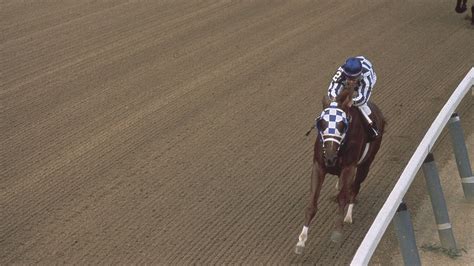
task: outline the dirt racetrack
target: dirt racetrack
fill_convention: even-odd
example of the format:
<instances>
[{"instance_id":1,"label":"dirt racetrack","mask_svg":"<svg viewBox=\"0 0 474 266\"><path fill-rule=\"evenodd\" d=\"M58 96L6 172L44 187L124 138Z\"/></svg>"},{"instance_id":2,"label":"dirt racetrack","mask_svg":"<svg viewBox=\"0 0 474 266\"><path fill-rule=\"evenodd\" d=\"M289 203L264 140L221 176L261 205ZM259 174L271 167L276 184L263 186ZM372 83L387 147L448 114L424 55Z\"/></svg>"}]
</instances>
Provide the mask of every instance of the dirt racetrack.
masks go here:
<instances>
[{"instance_id":1,"label":"dirt racetrack","mask_svg":"<svg viewBox=\"0 0 474 266\"><path fill-rule=\"evenodd\" d=\"M30 1L0 1L0 97L1 101L0 264L22 263L114 264L269 263L347 264L422 137L450 95L474 63L474 54L468 44L474 43L474 28L453 10L455 4L448 1L252 1L145 1L134 0ZM368 179L363 185L354 214L354 224L345 227L343 243L330 243L329 238L335 218L336 204L329 200L334 193L335 179L328 177L322 192L320 210L310 229L305 255L297 256L293 252L302 224L308 198L312 151L315 135L303 136L321 110L320 102L337 67L350 55L365 55L373 62L378 78L372 98L382 109L389 122L388 131ZM458 110L462 114L473 106L471 101Z\"/></svg>"}]
</instances>

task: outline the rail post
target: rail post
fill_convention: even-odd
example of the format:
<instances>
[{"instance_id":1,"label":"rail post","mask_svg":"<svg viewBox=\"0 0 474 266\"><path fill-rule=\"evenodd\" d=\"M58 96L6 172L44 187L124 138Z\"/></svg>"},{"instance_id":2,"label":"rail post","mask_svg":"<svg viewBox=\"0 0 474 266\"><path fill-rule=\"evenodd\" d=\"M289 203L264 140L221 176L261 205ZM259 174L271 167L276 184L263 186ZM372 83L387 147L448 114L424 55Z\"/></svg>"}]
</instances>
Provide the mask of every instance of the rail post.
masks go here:
<instances>
[{"instance_id":1,"label":"rail post","mask_svg":"<svg viewBox=\"0 0 474 266\"><path fill-rule=\"evenodd\" d=\"M395 229L401 252L403 259L405 265L421 265L421 263L417 247L416 242L413 226L407 206L404 202L401 202L393 218L393 222Z\"/></svg>"},{"instance_id":2,"label":"rail post","mask_svg":"<svg viewBox=\"0 0 474 266\"><path fill-rule=\"evenodd\" d=\"M457 250L456 243L453 233L446 204L434 158L433 153L428 153L422 167L426 182L433 209L434 214L438 229L438 233L440 238L441 245L445 248L451 250Z\"/></svg>"},{"instance_id":3,"label":"rail post","mask_svg":"<svg viewBox=\"0 0 474 266\"><path fill-rule=\"evenodd\" d=\"M454 152L457 166L458 170L461 180L464 195L467 200L474 201L474 176L473 176L469 158L465 142L463 131L460 123L460 119L458 113L453 113L448 123L448 126L450 134Z\"/></svg>"}]
</instances>

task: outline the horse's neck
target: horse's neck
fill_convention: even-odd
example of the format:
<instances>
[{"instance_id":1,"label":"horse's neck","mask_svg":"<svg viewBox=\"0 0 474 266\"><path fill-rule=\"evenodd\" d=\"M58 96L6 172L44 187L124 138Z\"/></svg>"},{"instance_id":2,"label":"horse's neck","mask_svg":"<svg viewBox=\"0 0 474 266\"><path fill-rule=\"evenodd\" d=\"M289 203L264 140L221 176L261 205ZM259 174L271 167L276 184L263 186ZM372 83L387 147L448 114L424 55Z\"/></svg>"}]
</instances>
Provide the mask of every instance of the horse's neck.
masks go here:
<instances>
[{"instance_id":1,"label":"horse's neck","mask_svg":"<svg viewBox=\"0 0 474 266\"><path fill-rule=\"evenodd\" d=\"M358 121L359 120L361 120L361 114L358 108L359 107L357 107L353 105L354 106L351 106L348 110L349 115L354 119Z\"/></svg>"}]
</instances>

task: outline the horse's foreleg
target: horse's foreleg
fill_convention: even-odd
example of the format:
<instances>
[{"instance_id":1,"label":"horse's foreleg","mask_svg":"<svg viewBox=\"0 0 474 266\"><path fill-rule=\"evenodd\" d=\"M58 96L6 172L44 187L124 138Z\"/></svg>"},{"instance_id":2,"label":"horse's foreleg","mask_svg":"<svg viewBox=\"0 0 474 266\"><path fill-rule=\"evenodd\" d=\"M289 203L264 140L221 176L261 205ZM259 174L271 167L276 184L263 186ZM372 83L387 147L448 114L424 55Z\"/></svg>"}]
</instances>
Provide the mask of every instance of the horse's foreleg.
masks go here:
<instances>
[{"instance_id":1,"label":"horse's foreleg","mask_svg":"<svg viewBox=\"0 0 474 266\"><path fill-rule=\"evenodd\" d=\"M300 233L297 244L295 249L295 253L298 254L302 254L304 250L305 246L305 243L307 239L308 228L307 226L303 226L302 232Z\"/></svg>"},{"instance_id":2,"label":"horse's foreleg","mask_svg":"<svg viewBox=\"0 0 474 266\"><path fill-rule=\"evenodd\" d=\"M335 229L331 236L331 241L335 242L341 241L343 224L346 220L352 222L352 213L353 203L349 206L347 215L344 218L344 212L346 206L350 200L352 191L352 187L351 186L353 182L356 170L356 166L350 166L345 168L341 171L340 180L342 184L341 186L341 190L338 195L337 200L338 198L338 205L339 209L340 217L336 223Z\"/></svg>"},{"instance_id":3,"label":"horse's foreleg","mask_svg":"<svg viewBox=\"0 0 474 266\"><path fill-rule=\"evenodd\" d=\"M368 170L368 166L366 167L362 167L362 169L359 165L359 167L355 168L356 173L352 174L351 176L355 174L355 179L348 185L352 187L351 188L348 193L349 197L349 204L346 215L344 218L343 222L352 224L353 221L352 216L353 209L355 202L355 198L359 191L360 187L360 183L364 180L367 175ZM354 178L352 177L351 177L351 181Z\"/></svg>"},{"instance_id":4,"label":"horse's foreleg","mask_svg":"<svg viewBox=\"0 0 474 266\"><path fill-rule=\"evenodd\" d=\"M309 226L317 211L318 206L318 200L323 182L324 182L325 175L317 163L314 162L311 177L311 193L309 205L306 210L305 217L305 222L302 231L299 236L298 242L296 246L295 252L298 254L302 254L304 249L307 237Z\"/></svg>"}]
</instances>

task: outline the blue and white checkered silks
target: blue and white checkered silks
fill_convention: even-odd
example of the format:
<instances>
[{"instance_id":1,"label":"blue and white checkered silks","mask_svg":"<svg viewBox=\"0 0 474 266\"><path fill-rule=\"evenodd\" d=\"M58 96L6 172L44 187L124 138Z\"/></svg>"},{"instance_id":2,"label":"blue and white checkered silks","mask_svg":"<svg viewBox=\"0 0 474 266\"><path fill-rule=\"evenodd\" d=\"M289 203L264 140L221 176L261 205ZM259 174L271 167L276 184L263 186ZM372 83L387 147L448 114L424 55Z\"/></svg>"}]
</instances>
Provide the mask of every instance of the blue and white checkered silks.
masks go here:
<instances>
[{"instance_id":1,"label":"blue and white checkered silks","mask_svg":"<svg viewBox=\"0 0 474 266\"><path fill-rule=\"evenodd\" d=\"M318 119L326 121L328 126L323 130L318 128L322 137L324 142L329 141L334 141L340 144L344 138L348 127L348 121L346 113L342 109L338 108L337 103L333 101L328 108L323 111ZM337 126L340 122L344 123L344 128L342 132L339 130Z\"/></svg>"}]
</instances>

